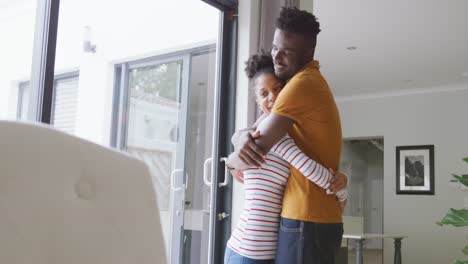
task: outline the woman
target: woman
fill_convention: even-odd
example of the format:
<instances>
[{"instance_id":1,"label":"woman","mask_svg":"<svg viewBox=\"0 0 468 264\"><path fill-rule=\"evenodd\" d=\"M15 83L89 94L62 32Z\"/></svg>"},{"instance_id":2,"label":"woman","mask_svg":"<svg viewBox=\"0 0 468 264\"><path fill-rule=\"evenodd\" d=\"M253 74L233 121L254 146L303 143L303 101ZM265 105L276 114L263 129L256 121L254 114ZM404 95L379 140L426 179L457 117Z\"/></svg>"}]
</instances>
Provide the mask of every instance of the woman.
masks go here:
<instances>
[{"instance_id":1,"label":"woman","mask_svg":"<svg viewBox=\"0 0 468 264\"><path fill-rule=\"evenodd\" d=\"M233 231L228 243L225 254L224 264L267 264L274 263L276 252L278 229L284 189L290 173L290 166L294 167L310 180L326 190L329 186L329 181L332 175L327 169L305 155L296 145L292 138L286 136L275 145L274 145L265 158L265 162L260 168L250 168L241 172L231 169L232 174L243 174L245 191L244 209L241 214L237 227ZM277 97L284 85L274 74L273 63L270 54L253 55L246 63L246 72L251 81L255 92L256 102L265 115L269 114ZM344 203L347 197L347 190L342 190L336 194L337 198ZM262 122L257 121L257 131L261 130ZM229 168L229 159L226 164Z\"/></svg>"}]
</instances>

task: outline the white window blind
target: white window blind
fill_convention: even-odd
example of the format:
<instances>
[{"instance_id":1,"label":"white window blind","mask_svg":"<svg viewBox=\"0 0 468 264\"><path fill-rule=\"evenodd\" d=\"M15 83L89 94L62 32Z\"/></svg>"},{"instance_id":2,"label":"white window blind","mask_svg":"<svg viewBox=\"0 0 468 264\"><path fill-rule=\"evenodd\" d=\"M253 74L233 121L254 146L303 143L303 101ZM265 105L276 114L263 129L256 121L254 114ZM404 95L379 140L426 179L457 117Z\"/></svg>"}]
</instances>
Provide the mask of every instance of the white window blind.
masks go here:
<instances>
[{"instance_id":1,"label":"white window blind","mask_svg":"<svg viewBox=\"0 0 468 264\"><path fill-rule=\"evenodd\" d=\"M78 76L69 78L59 79L55 81L54 93L54 97L52 117L52 125L56 128L71 134L75 134L76 124L77 109L78 97Z\"/></svg>"}]
</instances>

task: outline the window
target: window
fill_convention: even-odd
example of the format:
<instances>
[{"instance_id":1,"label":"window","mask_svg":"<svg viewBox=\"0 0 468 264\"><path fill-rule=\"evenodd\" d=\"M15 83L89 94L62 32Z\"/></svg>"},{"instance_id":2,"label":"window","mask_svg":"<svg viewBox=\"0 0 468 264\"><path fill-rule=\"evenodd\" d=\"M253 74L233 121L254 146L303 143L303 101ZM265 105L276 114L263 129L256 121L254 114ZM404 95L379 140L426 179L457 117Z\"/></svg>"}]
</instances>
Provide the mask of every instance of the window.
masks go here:
<instances>
[{"instance_id":1,"label":"window","mask_svg":"<svg viewBox=\"0 0 468 264\"><path fill-rule=\"evenodd\" d=\"M66 132L73 134L75 133L76 121L77 108L78 96L78 76L79 75L56 79L54 84L54 92L52 114L52 125L57 128Z\"/></svg>"},{"instance_id":2,"label":"window","mask_svg":"<svg viewBox=\"0 0 468 264\"><path fill-rule=\"evenodd\" d=\"M72 134L76 133L76 121L78 97L78 84L79 76L78 72L74 72L70 73L64 74L55 77L54 84L54 93L52 107L52 125L58 129L66 132ZM29 92L30 86L29 82L20 82L18 92L17 115L17 119L27 120L27 112L29 101Z\"/></svg>"}]
</instances>

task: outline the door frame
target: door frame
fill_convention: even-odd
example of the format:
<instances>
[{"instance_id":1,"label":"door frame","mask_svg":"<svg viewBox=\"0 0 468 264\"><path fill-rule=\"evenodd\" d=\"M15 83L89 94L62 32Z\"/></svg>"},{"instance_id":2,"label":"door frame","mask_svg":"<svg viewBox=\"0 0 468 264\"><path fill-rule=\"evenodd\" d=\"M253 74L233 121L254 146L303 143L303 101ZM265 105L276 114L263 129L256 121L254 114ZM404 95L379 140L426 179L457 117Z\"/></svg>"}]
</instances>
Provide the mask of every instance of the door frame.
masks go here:
<instances>
[{"instance_id":1,"label":"door frame","mask_svg":"<svg viewBox=\"0 0 468 264\"><path fill-rule=\"evenodd\" d=\"M216 83L218 92L217 97L218 107L214 117L215 123L218 130L218 137L213 140L213 148L212 179L212 183L213 189L217 188L217 191L211 191L211 201L212 205L210 215L210 226L212 229L210 233L210 243L209 264L223 263L224 252L228 240L231 234L231 217L223 218L218 218L218 215L224 212L231 215L232 199L233 181L229 181L228 186L220 188L218 187L220 182L224 181L225 173L225 169L224 165L221 161L221 157L227 157L233 150L231 142L231 137L235 130L235 106L237 66L237 4L234 6L224 6L220 18L220 31L217 52L218 56L217 79Z\"/></svg>"}]
</instances>

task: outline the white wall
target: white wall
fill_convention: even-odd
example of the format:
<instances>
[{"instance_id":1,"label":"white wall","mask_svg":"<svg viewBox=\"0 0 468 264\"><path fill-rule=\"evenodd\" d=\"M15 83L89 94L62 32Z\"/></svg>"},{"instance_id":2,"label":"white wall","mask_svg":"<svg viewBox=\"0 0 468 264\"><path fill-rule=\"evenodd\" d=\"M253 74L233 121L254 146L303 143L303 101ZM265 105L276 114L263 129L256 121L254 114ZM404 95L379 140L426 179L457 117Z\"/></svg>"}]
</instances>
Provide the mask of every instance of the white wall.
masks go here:
<instances>
[{"instance_id":1,"label":"white wall","mask_svg":"<svg viewBox=\"0 0 468 264\"><path fill-rule=\"evenodd\" d=\"M385 143L384 150L384 232L390 234L404 234L409 236L403 240L402 254L404 263L450 263L456 258L462 257L461 249L465 246L466 229L446 227L441 228L434 224L444 216L448 208L462 208L464 193L449 188L448 184L450 173L460 173L468 171L460 159L468 155L468 124L466 116L468 112L468 84L428 90L424 93L390 94L380 97L367 97L337 100L341 116L344 138L361 137L384 136ZM395 147L405 145L424 145L435 144L435 195L396 195L395 179L396 175L395 162ZM384 264L393 263L393 240L384 242Z\"/></svg>"},{"instance_id":2,"label":"white wall","mask_svg":"<svg viewBox=\"0 0 468 264\"><path fill-rule=\"evenodd\" d=\"M313 4L314 0L300 0L299 7L300 5L300 9L305 10L306 10L313 13Z\"/></svg>"},{"instance_id":3,"label":"white wall","mask_svg":"<svg viewBox=\"0 0 468 264\"><path fill-rule=\"evenodd\" d=\"M259 0L239 0L238 12L239 16L238 25L237 75L236 100L236 110L235 125L236 129L246 128L254 123L255 111L255 103L254 98L250 96L249 90L249 82L244 72L245 65L244 63L251 54L257 53L258 49L258 40L260 21L259 22L260 4ZM234 182L233 187L232 210L232 229L236 226L243 208L244 194L243 185L235 181Z\"/></svg>"}]
</instances>

